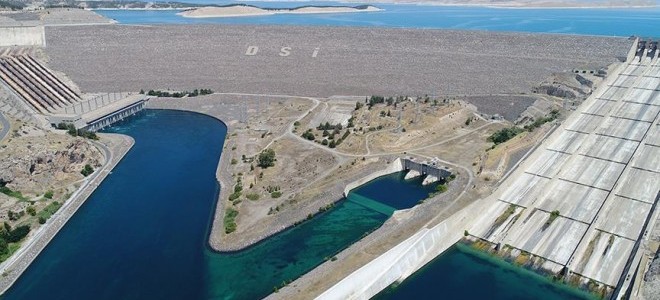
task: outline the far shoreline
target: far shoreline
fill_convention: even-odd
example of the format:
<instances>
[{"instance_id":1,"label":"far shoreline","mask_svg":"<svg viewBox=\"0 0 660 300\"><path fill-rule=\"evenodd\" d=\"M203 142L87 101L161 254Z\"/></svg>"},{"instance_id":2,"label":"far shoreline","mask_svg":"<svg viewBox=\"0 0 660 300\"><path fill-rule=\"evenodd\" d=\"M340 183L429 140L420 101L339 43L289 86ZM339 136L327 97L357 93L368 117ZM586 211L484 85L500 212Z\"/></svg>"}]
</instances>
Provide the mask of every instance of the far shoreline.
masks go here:
<instances>
[{"instance_id":1,"label":"far shoreline","mask_svg":"<svg viewBox=\"0 0 660 300\"><path fill-rule=\"evenodd\" d=\"M281 14L338 14L351 13L374 12L383 11L383 9L372 5L348 6L300 6L292 8L269 8L243 4L234 4L223 6L210 6L196 7L189 9L184 9L176 14L185 18L211 18L234 17L267 16Z\"/></svg>"}]
</instances>

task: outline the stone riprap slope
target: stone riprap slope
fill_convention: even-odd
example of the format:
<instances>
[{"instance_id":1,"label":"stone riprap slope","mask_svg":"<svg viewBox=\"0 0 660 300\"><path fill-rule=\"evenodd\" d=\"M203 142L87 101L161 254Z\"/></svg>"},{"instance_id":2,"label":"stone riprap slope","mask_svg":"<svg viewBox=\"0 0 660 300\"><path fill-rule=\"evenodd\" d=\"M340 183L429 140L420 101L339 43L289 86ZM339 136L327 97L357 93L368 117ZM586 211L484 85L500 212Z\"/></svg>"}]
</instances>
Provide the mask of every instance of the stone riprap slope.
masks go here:
<instances>
[{"instance_id":1,"label":"stone riprap slope","mask_svg":"<svg viewBox=\"0 0 660 300\"><path fill-rule=\"evenodd\" d=\"M47 28L47 51L51 58L51 67L66 73L85 91L134 91L142 89L181 89L208 88L224 92L272 93L313 96L387 94L392 95L525 93L556 71L564 71L587 64L606 65L627 54L631 42L624 38L488 32L368 28L224 25L110 26ZM246 55L249 45L260 48L255 55Z\"/></svg>"}]
</instances>

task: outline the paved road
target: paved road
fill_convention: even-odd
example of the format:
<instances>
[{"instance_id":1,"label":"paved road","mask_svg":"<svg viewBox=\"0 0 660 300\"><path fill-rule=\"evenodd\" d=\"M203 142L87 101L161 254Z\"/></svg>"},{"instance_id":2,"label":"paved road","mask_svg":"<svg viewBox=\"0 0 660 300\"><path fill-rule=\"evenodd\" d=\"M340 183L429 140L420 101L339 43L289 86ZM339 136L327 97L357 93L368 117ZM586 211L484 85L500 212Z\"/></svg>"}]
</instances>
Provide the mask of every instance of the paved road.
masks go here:
<instances>
[{"instance_id":1,"label":"paved road","mask_svg":"<svg viewBox=\"0 0 660 300\"><path fill-rule=\"evenodd\" d=\"M0 113L0 124L2 124L2 129L0 129L0 141L1 141L5 138L8 133L10 129L10 124L9 122L1 112Z\"/></svg>"}]
</instances>

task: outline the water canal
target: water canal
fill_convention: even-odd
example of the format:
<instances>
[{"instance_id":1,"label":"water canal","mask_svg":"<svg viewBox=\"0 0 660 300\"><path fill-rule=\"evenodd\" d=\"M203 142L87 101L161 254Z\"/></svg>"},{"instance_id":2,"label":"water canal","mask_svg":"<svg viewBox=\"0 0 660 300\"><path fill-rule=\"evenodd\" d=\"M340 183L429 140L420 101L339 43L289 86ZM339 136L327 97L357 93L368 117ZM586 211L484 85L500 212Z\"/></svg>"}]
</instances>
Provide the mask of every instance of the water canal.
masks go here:
<instances>
[{"instance_id":1,"label":"water canal","mask_svg":"<svg viewBox=\"0 0 660 300\"><path fill-rule=\"evenodd\" d=\"M457 243L400 284L391 286L373 298L379 300L412 299L433 299L440 295L448 299L468 299L521 300L525 299L548 300L595 299L592 295L568 286L562 285L531 271L513 265L501 259L472 248L462 243Z\"/></svg>"},{"instance_id":2,"label":"water canal","mask_svg":"<svg viewBox=\"0 0 660 300\"><path fill-rule=\"evenodd\" d=\"M396 198L413 205L426 196L432 187L423 187L416 181L404 181L401 173L377 179L353 191L346 201L339 202L335 208L243 251L232 253L217 253L208 248L207 239L218 190L215 171L226 133L225 125L213 118L195 113L163 110L150 110L114 127L110 131L132 136L136 142L133 148L8 292L4 298L12 299L253 299L266 296L284 281L295 279L380 226L395 209L385 204L380 204L374 209L375 198L386 195L390 205Z\"/></svg>"}]
</instances>

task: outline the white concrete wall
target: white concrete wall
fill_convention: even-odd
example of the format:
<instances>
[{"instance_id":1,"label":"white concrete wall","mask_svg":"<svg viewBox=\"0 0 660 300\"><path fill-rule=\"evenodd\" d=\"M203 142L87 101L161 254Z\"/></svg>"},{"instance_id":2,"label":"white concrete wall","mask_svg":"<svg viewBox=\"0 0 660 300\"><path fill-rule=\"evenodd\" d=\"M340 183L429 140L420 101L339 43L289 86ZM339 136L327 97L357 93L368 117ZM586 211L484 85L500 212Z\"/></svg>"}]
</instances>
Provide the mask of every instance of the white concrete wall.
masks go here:
<instances>
[{"instance_id":1,"label":"white concrete wall","mask_svg":"<svg viewBox=\"0 0 660 300\"><path fill-rule=\"evenodd\" d=\"M353 182L347 184L344 190L344 196L347 196L351 190L364 184L379 177L393 173L398 172L403 170L403 166L400 158L398 158L391 163L383 170L378 171L371 174L367 176Z\"/></svg>"},{"instance_id":2,"label":"white concrete wall","mask_svg":"<svg viewBox=\"0 0 660 300\"><path fill-rule=\"evenodd\" d=\"M44 26L26 26L24 27L0 27L0 47L15 46L46 46L45 34Z\"/></svg>"},{"instance_id":3,"label":"white concrete wall","mask_svg":"<svg viewBox=\"0 0 660 300\"><path fill-rule=\"evenodd\" d=\"M474 216L479 214L483 206L483 200L478 200L441 223L431 228L423 228L414 235L354 272L316 298L320 300L331 299L369 299L396 281L402 281L460 240L463 236L464 231L474 218Z\"/></svg>"}]
</instances>

